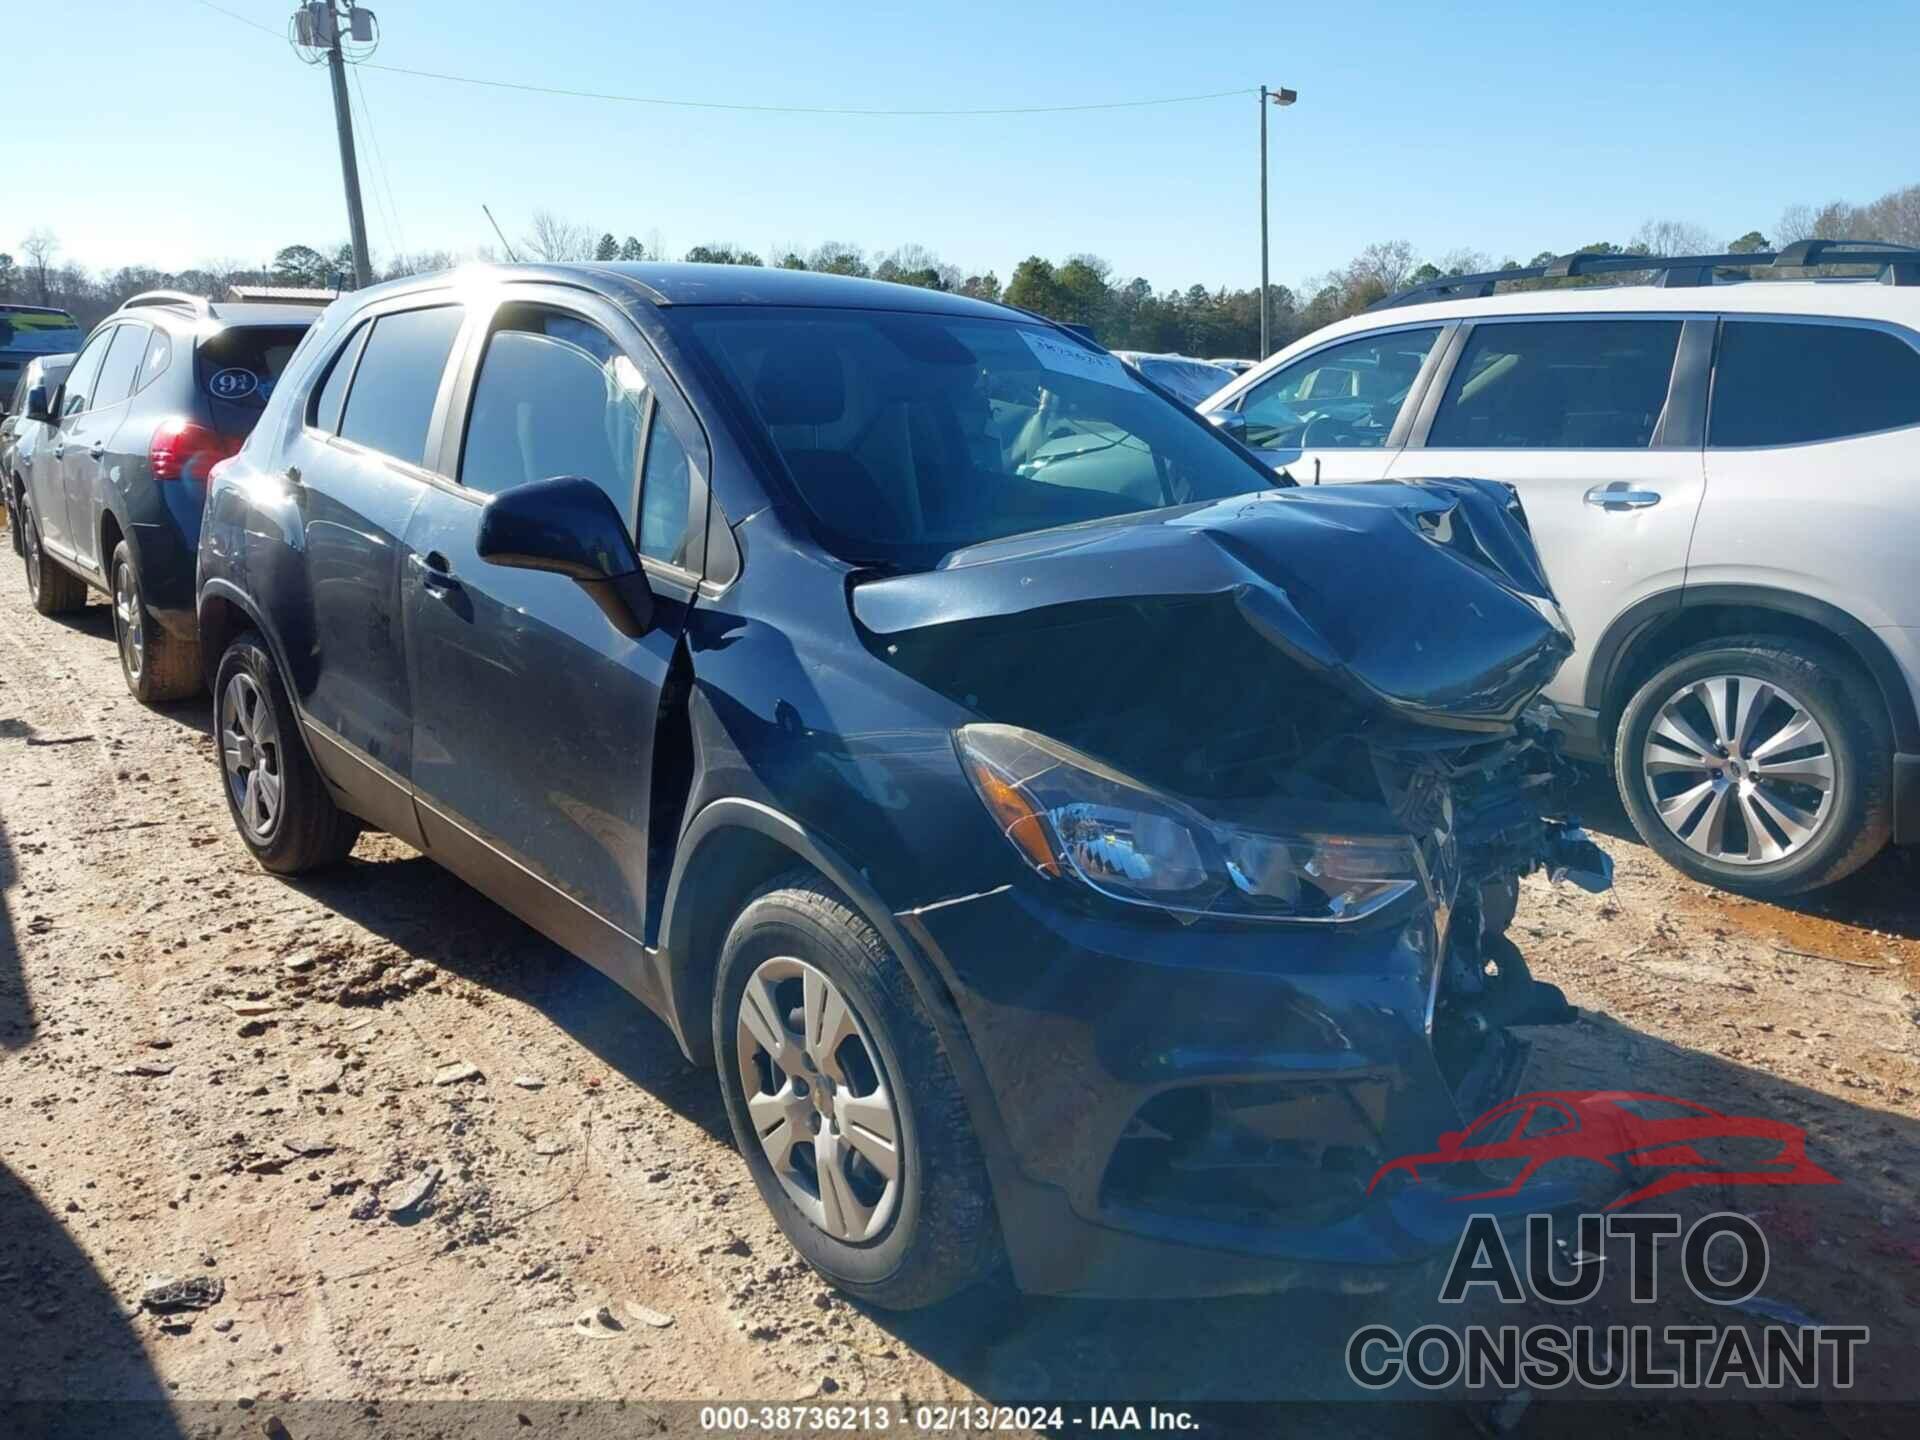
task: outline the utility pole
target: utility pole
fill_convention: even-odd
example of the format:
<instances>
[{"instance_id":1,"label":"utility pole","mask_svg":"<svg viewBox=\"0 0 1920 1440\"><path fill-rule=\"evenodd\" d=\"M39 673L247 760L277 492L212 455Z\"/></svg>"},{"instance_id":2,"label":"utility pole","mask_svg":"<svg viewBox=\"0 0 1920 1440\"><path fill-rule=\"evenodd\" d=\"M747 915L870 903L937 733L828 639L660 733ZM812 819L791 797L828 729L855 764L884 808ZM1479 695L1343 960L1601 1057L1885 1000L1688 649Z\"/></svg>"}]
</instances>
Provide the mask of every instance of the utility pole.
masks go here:
<instances>
[{"instance_id":1,"label":"utility pole","mask_svg":"<svg viewBox=\"0 0 1920 1440\"><path fill-rule=\"evenodd\" d=\"M1291 106L1298 99L1295 91L1281 87L1271 89L1263 84L1259 93L1260 121L1260 144L1259 148L1260 182L1261 285L1260 294L1260 360L1264 360L1271 353L1270 338L1269 228L1267 107L1269 100L1280 107Z\"/></svg>"},{"instance_id":2,"label":"utility pole","mask_svg":"<svg viewBox=\"0 0 1920 1440\"><path fill-rule=\"evenodd\" d=\"M372 40L374 19L371 12L349 4L343 12L337 0L310 0L295 12L296 42L305 47L324 50L330 77L348 214L356 287L366 287L373 282L345 72L346 61L342 48L342 24L349 26L354 40Z\"/></svg>"}]
</instances>

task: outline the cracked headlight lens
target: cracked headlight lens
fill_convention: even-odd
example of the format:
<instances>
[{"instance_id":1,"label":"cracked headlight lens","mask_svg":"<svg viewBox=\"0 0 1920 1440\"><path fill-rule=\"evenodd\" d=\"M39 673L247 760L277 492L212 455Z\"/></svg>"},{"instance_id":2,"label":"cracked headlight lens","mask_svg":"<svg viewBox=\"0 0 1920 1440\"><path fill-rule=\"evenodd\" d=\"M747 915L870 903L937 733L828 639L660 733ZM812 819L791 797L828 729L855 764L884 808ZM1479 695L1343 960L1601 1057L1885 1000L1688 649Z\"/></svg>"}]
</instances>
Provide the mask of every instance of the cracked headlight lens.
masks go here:
<instances>
[{"instance_id":1,"label":"cracked headlight lens","mask_svg":"<svg viewBox=\"0 0 1920 1440\"><path fill-rule=\"evenodd\" d=\"M1407 836L1258 831L1210 819L1188 805L1047 737L1016 727L978 723L954 732L964 769L1007 839L1032 867L1048 878L1072 878L1113 899L1191 917L1323 921L1355 920L1379 911L1422 885L1414 842Z\"/></svg>"}]
</instances>

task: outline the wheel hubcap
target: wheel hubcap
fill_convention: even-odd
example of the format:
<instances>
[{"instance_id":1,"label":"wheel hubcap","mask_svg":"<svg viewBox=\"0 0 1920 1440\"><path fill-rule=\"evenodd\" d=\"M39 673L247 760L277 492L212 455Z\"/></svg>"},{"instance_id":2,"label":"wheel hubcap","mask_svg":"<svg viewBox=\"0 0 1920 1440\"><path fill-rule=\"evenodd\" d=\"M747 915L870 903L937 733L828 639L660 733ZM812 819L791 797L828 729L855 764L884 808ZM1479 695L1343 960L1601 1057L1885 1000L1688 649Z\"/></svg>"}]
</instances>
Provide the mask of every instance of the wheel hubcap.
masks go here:
<instances>
[{"instance_id":1,"label":"wheel hubcap","mask_svg":"<svg viewBox=\"0 0 1920 1440\"><path fill-rule=\"evenodd\" d=\"M749 979L741 999L737 1025L740 1076L752 1127L786 1194L816 1226L842 1242L859 1243L882 1235L897 1209L902 1173L898 1108L868 1031L844 996L823 972L797 958L777 957L761 962Z\"/></svg>"},{"instance_id":2,"label":"wheel hubcap","mask_svg":"<svg viewBox=\"0 0 1920 1440\"><path fill-rule=\"evenodd\" d=\"M130 678L138 680L142 672L144 661L144 631L143 612L131 568L123 563L115 572L114 597L115 625L123 664Z\"/></svg>"},{"instance_id":3,"label":"wheel hubcap","mask_svg":"<svg viewBox=\"0 0 1920 1440\"><path fill-rule=\"evenodd\" d=\"M37 527L29 514L23 518L23 541L25 548L26 575L30 594L37 600L39 594L40 568L41 555Z\"/></svg>"},{"instance_id":4,"label":"wheel hubcap","mask_svg":"<svg viewBox=\"0 0 1920 1440\"><path fill-rule=\"evenodd\" d=\"M220 703L220 734L224 769L235 809L248 833L262 840L271 835L280 813L284 784L281 751L273 715L261 688L250 674L236 673L223 690Z\"/></svg>"},{"instance_id":5,"label":"wheel hubcap","mask_svg":"<svg viewBox=\"0 0 1920 1440\"><path fill-rule=\"evenodd\" d=\"M1657 714L1643 747L1643 779L1657 814L1671 832L1698 855L1726 864L1750 865L1783 860L1801 851L1820 833L1831 812L1836 782L1835 759L1823 729L1801 702L1780 687L1749 676L1725 675L1693 682L1670 697Z\"/></svg>"}]
</instances>

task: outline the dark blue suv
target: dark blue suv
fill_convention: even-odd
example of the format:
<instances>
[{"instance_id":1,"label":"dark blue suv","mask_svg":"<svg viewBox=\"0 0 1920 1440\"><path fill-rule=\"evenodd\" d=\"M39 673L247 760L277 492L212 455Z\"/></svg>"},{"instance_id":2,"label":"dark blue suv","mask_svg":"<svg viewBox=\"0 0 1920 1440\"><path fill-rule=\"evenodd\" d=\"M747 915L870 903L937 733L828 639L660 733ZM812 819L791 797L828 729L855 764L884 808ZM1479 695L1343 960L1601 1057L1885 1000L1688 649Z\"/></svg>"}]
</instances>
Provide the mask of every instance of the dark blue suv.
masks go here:
<instances>
[{"instance_id":1,"label":"dark blue suv","mask_svg":"<svg viewBox=\"0 0 1920 1440\"><path fill-rule=\"evenodd\" d=\"M482 268L377 287L335 302L294 359L242 451L215 471L200 545L198 627L213 676L222 775L239 833L265 867L287 874L343 858L364 826L392 833L452 869L658 1010L690 1058L717 1065L736 1137L762 1195L804 1257L849 1291L889 1307L929 1303L1008 1260L1026 1288L1063 1293L1219 1293L1422 1260L1457 1233L1456 1189L1367 1179L1512 1091L1525 1046L1508 1031L1571 1014L1502 937L1526 871L1605 868L1589 841L1543 811L1558 765L1528 708L1570 647L1517 506L1506 489L1464 480L1297 489L1093 343L1024 312L928 291L805 273L670 264Z\"/></svg>"}]
</instances>

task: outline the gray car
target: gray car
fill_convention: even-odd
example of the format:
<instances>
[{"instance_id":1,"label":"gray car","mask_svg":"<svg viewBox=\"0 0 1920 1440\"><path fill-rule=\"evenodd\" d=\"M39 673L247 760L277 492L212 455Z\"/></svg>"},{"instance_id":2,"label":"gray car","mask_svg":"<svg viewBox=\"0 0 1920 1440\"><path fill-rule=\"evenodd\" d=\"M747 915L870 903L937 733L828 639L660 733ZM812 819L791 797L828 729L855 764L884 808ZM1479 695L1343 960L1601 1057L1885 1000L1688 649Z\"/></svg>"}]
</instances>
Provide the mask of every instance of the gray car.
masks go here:
<instances>
[{"instance_id":1,"label":"gray car","mask_svg":"<svg viewBox=\"0 0 1920 1440\"><path fill-rule=\"evenodd\" d=\"M83 605L90 586L110 594L120 656L129 690L144 703L183 698L203 686L194 613L195 557L209 472L215 463L236 453L260 414L280 374L317 316L311 308L211 302L174 291L137 294L93 331L60 384L31 387L21 413L44 428L22 473L24 505L18 526L30 592L40 613L54 615Z\"/></svg>"},{"instance_id":2,"label":"gray car","mask_svg":"<svg viewBox=\"0 0 1920 1440\"><path fill-rule=\"evenodd\" d=\"M25 481L35 447L50 428L42 422L33 420L26 413L27 398L36 387L52 392L64 379L75 357L70 353L41 356L27 362L21 371L4 416L0 416L0 501L9 513L9 530L15 554L25 554L20 517Z\"/></svg>"}]
</instances>

